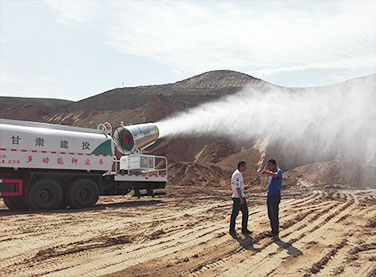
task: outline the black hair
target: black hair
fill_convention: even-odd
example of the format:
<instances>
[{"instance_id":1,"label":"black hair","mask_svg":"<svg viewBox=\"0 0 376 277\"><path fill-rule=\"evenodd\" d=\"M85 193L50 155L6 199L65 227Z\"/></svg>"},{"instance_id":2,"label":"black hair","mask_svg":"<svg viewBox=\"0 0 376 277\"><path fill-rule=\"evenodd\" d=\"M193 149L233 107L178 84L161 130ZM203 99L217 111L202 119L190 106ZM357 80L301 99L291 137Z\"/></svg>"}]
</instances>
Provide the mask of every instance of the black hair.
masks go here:
<instances>
[{"instance_id":1,"label":"black hair","mask_svg":"<svg viewBox=\"0 0 376 277\"><path fill-rule=\"evenodd\" d=\"M277 163L275 159L271 159L266 162L269 164L277 165Z\"/></svg>"},{"instance_id":2,"label":"black hair","mask_svg":"<svg viewBox=\"0 0 376 277\"><path fill-rule=\"evenodd\" d=\"M245 161L241 161L238 163L238 167L236 168L240 169L240 167L246 165L246 162Z\"/></svg>"}]
</instances>

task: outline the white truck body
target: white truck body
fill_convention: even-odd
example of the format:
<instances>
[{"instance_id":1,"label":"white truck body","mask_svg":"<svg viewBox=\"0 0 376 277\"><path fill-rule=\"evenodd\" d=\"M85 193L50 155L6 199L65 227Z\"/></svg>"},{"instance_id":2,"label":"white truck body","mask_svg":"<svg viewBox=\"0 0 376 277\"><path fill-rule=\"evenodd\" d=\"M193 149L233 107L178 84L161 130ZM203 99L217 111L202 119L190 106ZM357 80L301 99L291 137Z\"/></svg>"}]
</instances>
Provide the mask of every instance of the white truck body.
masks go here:
<instances>
[{"instance_id":1,"label":"white truck body","mask_svg":"<svg viewBox=\"0 0 376 277\"><path fill-rule=\"evenodd\" d=\"M52 209L69 206L75 208L83 208L93 206L98 199L99 195L124 195L134 190L136 196L140 197L140 190L146 190L148 195L154 196L154 189L164 189L167 181L167 161L165 157L141 154L141 150L153 144L159 138L159 130L155 124L149 123L130 126L120 126L112 137L112 126L108 123L98 125L98 129L93 129L51 124L13 120L0 119L0 197L4 198L5 204L11 209ZM115 155L115 146L124 154L119 161Z\"/></svg>"},{"instance_id":2,"label":"white truck body","mask_svg":"<svg viewBox=\"0 0 376 277\"><path fill-rule=\"evenodd\" d=\"M99 130L58 125L0 119L0 167L25 168L67 169L72 170L91 170L108 171L112 169L114 146L111 136L107 135L104 131Z\"/></svg>"}]
</instances>

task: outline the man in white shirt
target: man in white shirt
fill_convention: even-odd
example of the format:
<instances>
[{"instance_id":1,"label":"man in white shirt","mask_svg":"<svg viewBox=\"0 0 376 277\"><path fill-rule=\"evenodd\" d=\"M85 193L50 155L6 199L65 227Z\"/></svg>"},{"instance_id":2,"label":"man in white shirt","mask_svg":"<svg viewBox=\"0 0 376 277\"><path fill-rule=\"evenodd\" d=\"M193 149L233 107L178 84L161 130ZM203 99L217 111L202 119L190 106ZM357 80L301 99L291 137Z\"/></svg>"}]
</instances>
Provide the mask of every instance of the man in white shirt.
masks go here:
<instances>
[{"instance_id":1,"label":"man in white shirt","mask_svg":"<svg viewBox=\"0 0 376 277\"><path fill-rule=\"evenodd\" d=\"M236 236L235 227L236 217L238 216L240 209L242 212L242 233L246 235L247 234L251 234L252 232L248 230L247 226L248 222L248 209L245 197L243 177L242 172L246 172L246 162L241 160L238 164L238 169L234 171L231 178L232 198L233 202L233 206L230 223L230 233L232 236Z\"/></svg>"}]
</instances>

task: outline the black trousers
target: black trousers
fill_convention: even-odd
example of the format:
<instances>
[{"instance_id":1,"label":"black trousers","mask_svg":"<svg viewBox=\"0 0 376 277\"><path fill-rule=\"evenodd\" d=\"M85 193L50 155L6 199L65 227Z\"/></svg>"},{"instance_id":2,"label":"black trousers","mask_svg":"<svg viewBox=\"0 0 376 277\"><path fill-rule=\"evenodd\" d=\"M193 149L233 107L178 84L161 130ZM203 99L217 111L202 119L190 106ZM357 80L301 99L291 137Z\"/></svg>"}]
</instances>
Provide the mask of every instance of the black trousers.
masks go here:
<instances>
[{"instance_id":1,"label":"black trousers","mask_svg":"<svg viewBox=\"0 0 376 277\"><path fill-rule=\"evenodd\" d=\"M268 215L270 222L271 227L271 231L273 235L278 235L279 233L279 204L281 199L281 195L268 195L267 198L267 203Z\"/></svg>"},{"instance_id":2,"label":"black trousers","mask_svg":"<svg viewBox=\"0 0 376 277\"><path fill-rule=\"evenodd\" d=\"M230 231L234 231L235 229L235 225L237 215L238 216L240 209L242 213L242 231L243 231L247 230L248 220L248 209L246 201L245 197L244 199L243 197L244 203L243 205L240 205L240 199L238 198L232 198L233 202L233 207L230 222Z\"/></svg>"}]
</instances>

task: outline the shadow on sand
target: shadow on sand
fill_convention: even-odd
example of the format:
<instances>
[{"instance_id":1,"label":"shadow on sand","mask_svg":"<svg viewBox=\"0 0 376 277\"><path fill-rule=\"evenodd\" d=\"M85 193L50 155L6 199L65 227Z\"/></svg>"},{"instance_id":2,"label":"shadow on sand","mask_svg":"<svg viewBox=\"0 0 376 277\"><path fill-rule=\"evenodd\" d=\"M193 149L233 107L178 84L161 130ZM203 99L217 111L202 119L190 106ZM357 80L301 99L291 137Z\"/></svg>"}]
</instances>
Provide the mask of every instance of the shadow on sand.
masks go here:
<instances>
[{"instance_id":1,"label":"shadow on sand","mask_svg":"<svg viewBox=\"0 0 376 277\"><path fill-rule=\"evenodd\" d=\"M245 237L244 239L242 238L238 235L231 235L239 244L243 249L254 252L260 252L261 250L260 248L256 248L254 247L253 238L249 235L248 234L243 236Z\"/></svg>"},{"instance_id":2,"label":"shadow on sand","mask_svg":"<svg viewBox=\"0 0 376 277\"><path fill-rule=\"evenodd\" d=\"M253 252L260 252L262 248L256 248L254 247L253 238L249 235L244 235L244 239L238 235L237 234L235 235L231 235L239 244L242 248ZM287 243L279 239L274 240L275 245L276 244L281 248L286 250L289 255L294 256L298 256L303 255L303 252L298 249L291 244L292 243Z\"/></svg>"},{"instance_id":3,"label":"shadow on sand","mask_svg":"<svg viewBox=\"0 0 376 277\"><path fill-rule=\"evenodd\" d=\"M281 240L274 240L274 243L278 245L281 248L287 250L287 253L292 256L298 256L303 255L303 252L296 248L290 243L287 243Z\"/></svg>"}]
</instances>

